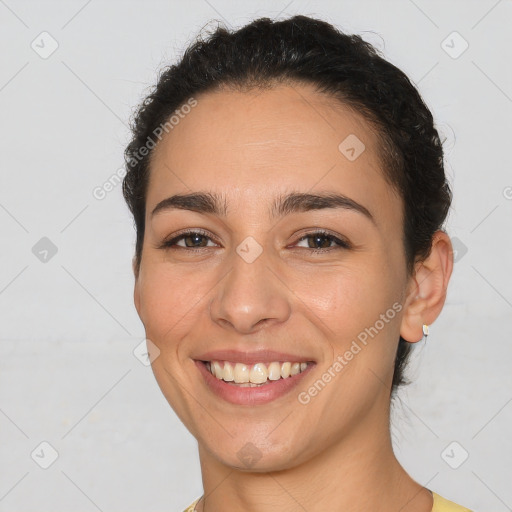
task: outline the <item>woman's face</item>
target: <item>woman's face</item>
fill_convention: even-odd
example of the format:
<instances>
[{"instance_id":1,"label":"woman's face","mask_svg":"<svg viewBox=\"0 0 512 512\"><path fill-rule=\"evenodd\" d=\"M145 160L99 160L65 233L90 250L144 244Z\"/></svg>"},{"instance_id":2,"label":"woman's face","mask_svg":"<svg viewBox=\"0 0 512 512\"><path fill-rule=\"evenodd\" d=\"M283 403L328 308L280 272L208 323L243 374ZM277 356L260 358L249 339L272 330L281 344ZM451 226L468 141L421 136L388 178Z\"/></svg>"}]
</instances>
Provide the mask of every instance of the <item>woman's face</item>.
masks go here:
<instances>
[{"instance_id":1,"label":"woman's face","mask_svg":"<svg viewBox=\"0 0 512 512\"><path fill-rule=\"evenodd\" d=\"M347 440L375 436L379 426L385 436L394 361L408 283L402 236L402 202L384 178L377 152L377 138L363 118L309 87L299 84L250 93L221 91L197 96L197 103L155 148L146 202L146 224L141 265L135 288L135 303L149 339L161 351L151 364L161 391L207 455L228 466L265 471L293 466ZM219 380L208 372L208 366L222 367L222 377L243 381L247 373L253 381L267 380L259 386L240 385ZM161 202L174 196L198 194L217 199L216 209L205 198ZM302 372L287 378L288 363L303 363ZM289 194L299 194L295 200L286 198Z\"/></svg>"}]
</instances>

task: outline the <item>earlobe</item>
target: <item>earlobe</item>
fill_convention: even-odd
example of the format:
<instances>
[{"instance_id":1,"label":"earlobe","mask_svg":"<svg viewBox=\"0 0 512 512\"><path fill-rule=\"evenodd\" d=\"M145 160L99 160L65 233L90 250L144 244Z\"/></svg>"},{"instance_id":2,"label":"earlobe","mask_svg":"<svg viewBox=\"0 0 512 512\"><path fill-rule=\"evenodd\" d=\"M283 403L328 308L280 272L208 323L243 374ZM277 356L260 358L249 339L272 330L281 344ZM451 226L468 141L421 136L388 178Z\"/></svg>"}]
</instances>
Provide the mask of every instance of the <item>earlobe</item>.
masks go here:
<instances>
[{"instance_id":1,"label":"earlobe","mask_svg":"<svg viewBox=\"0 0 512 512\"><path fill-rule=\"evenodd\" d=\"M424 330L423 326L432 324L441 312L445 302L448 284L453 268L453 248L449 237L443 230L438 230L433 237L431 253L426 260L417 264L414 275L410 279L401 327L400 334L407 341L414 343L422 340L424 336Z\"/></svg>"}]
</instances>

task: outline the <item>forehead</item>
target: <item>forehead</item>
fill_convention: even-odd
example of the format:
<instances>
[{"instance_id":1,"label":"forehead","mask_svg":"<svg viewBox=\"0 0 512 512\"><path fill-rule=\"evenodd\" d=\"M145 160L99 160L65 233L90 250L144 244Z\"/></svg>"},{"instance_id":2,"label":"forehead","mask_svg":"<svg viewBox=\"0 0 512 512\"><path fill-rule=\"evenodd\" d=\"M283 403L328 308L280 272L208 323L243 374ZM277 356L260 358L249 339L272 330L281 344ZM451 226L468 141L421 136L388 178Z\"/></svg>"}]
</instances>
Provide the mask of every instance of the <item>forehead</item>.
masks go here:
<instances>
[{"instance_id":1,"label":"forehead","mask_svg":"<svg viewBox=\"0 0 512 512\"><path fill-rule=\"evenodd\" d=\"M278 85L271 89L242 92L227 90L206 93L196 96L197 105L179 120L154 150L147 199L147 210L172 193L189 193L195 190L219 192L234 202L247 205L268 198L269 204L276 195L291 189L311 192L331 190L341 192L364 204L372 204L369 208L375 215L392 217L395 222L400 219L400 202L394 191L385 180L378 154L379 138L363 117L333 98L315 91L312 85Z\"/></svg>"}]
</instances>

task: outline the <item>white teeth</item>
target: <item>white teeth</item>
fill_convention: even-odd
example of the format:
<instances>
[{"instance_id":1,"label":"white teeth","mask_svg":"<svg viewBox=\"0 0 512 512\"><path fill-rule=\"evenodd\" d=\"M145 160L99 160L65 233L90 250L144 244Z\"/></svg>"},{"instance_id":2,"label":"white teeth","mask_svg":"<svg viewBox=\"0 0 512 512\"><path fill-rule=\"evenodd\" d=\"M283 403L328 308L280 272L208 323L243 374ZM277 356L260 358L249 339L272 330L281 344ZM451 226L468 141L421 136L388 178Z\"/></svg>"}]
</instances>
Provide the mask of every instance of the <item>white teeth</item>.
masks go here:
<instances>
[{"instance_id":1,"label":"white teeth","mask_svg":"<svg viewBox=\"0 0 512 512\"><path fill-rule=\"evenodd\" d=\"M237 383L245 383L249 382L249 368L244 364L240 363L236 363L235 367L234 368L234 382Z\"/></svg>"},{"instance_id":2,"label":"white teeth","mask_svg":"<svg viewBox=\"0 0 512 512\"><path fill-rule=\"evenodd\" d=\"M228 382L234 381L234 371L233 367L229 362L225 362L224 365L222 379Z\"/></svg>"},{"instance_id":3,"label":"white teeth","mask_svg":"<svg viewBox=\"0 0 512 512\"><path fill-rule=\"evenodd\" d=\"M268 369L268 379L273 381L278 380L281 378L281 370L279 362L273 362L269 364ZM305 363L307 367L307 365L305 362L304 365Z\"/></svg>"},{"instance_id":4,"label":"white teeth","mask_svg":"<svg viewBox=\"0 0 512 512\"><path fill-rule=\"evenodd\" d=\"M249 379L251 383L260 384L267 381L268 374L265 365L262 363L257 363L251 368Z\"/></svg>"},{"instance_id":5,"label":"white teeth","mask_svg":"<svg viewBox=\"0 0 512 512\"><path fill-rule=\"evenodd\" d=\"M309 364L305 362L272 362L267 365L263 363L258 363L251 366L241 363L236 363L216 361L211 361L206 364L207 369L218 379L228 382L233 382L243 387L251 387L264 384L270 381L274 381L296 375L306 370Z\"/></svg>"},{"instance_id":6,"label":"white teeth","mask_svg":"<svg viewBox=\"0 0 512 512\"><path fill-rule=\"evenodd\" d=\"M223 371L221 366L219 362L215 361L213 363L213 375L217 377L220 381L223 377Z\"/></svg>"}]
</instances>

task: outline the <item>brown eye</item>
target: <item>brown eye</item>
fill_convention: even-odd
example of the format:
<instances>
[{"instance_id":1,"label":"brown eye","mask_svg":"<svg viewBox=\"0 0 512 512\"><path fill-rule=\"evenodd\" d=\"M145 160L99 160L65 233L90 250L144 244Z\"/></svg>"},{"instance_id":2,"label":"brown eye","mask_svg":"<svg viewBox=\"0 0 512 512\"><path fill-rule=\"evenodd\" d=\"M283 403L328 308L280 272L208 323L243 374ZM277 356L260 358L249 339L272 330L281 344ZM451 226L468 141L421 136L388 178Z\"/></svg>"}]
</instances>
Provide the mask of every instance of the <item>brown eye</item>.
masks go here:
<instances>
[{"instance_id":1,"label":"brown eye","mask_svg":"<svg viewBox=\"0 0 512 512\"><path fill-rule=\"evenodd\" d=\"M198 246L203 247L207 245L207 237L199 233L192 233L189 235L179 237L178 241L179 240L183 240L185 242L185 246L188 247L196 247Z\"/></svg>"},{"instance_id":2,"label":"brown eye","mask_svg":"<svg viewBox=\"0 0 512 512\"><path fill-rule=\"evenodd\" d=\"M313 251L324 252L327 250L343 248L344 249L349 249L350 245L346 241L342 240L331 234L321 231L309 233L299 239L298 243L305 241L307 241L307 247L305 248L313 249ZM330 245L334 242L335 246Z\"/></svg>"},{"instance_id":3,"label":"brown eye","mask_svg":"<svg viewBox=\"0 0 512 512\"><path fill-rule=\"evenodd\" d=\"M158 248L164 248L195 249L200 249L204 248L208 246L208 242L213 240L206 234L200 231L189 231L181 233L181 234L163 242Z\"/></svg>"}]
</instances>

